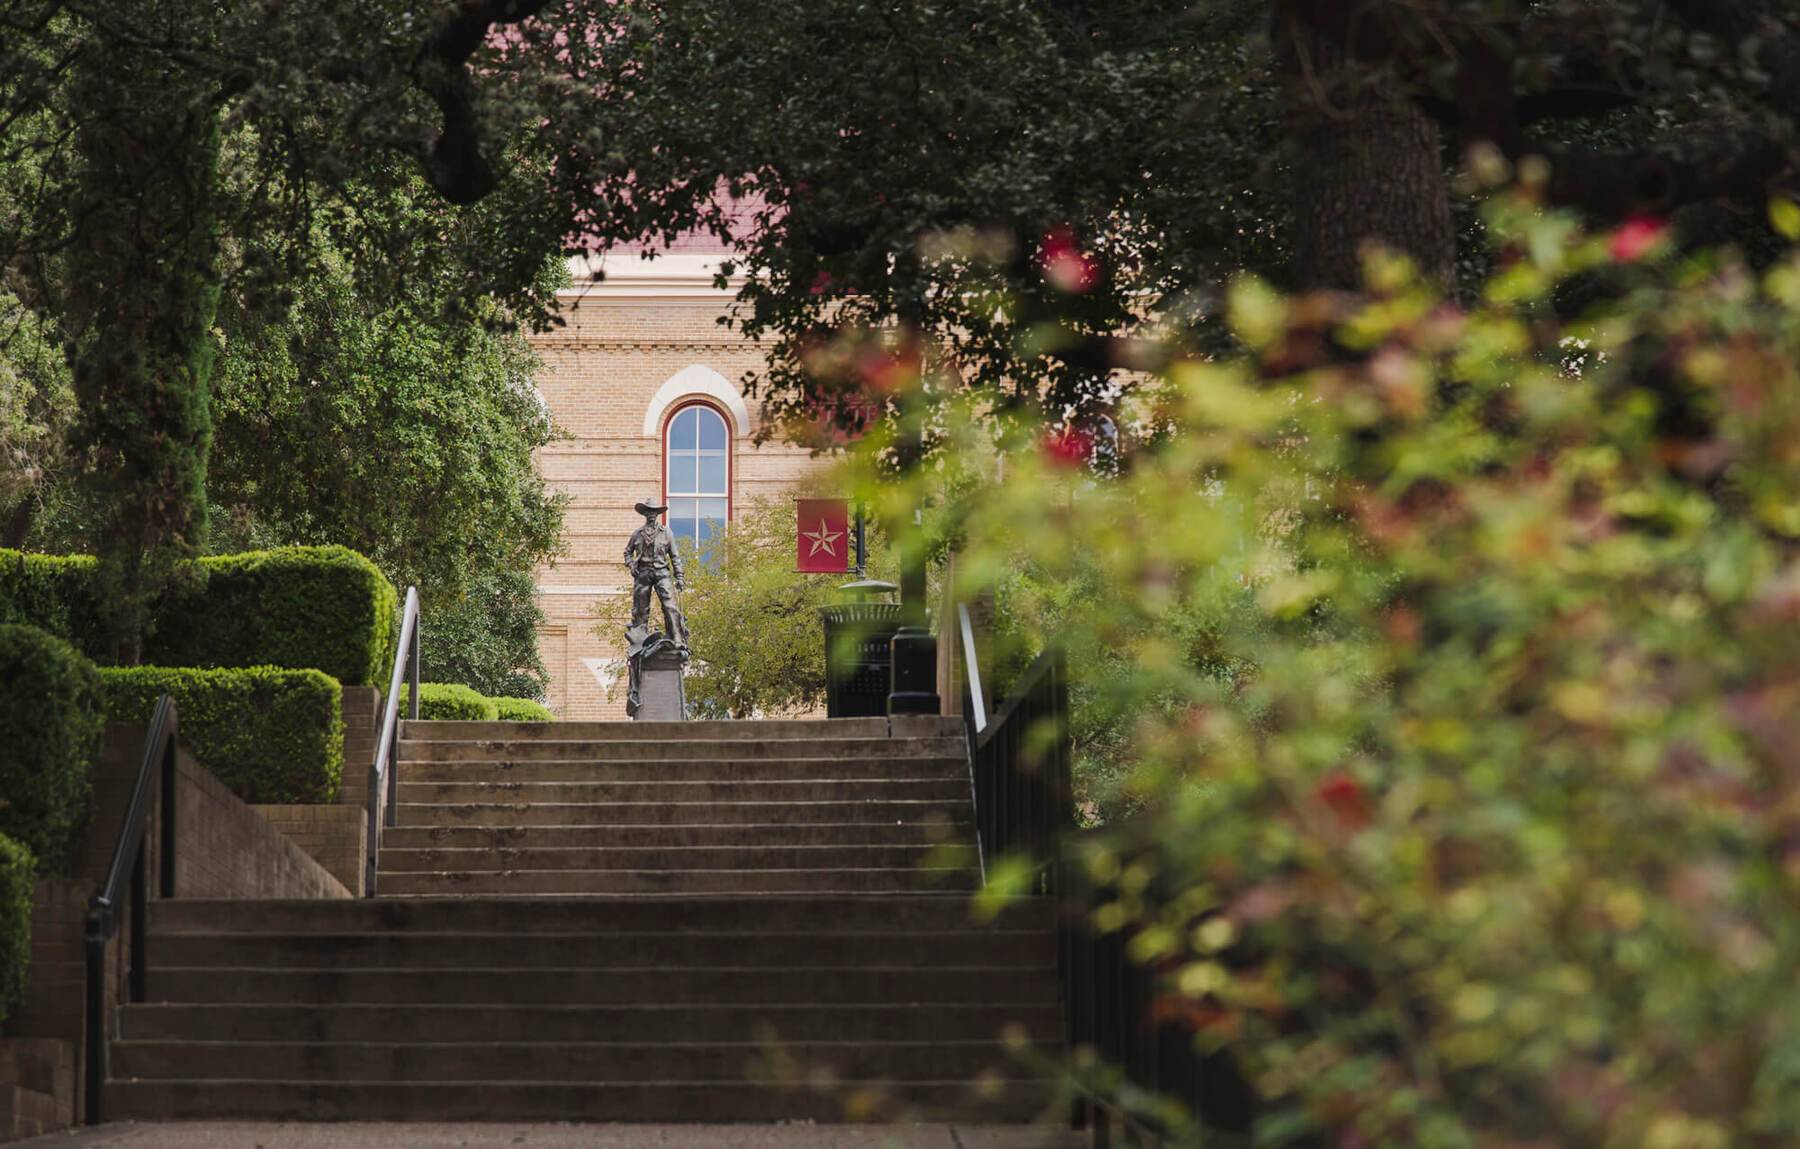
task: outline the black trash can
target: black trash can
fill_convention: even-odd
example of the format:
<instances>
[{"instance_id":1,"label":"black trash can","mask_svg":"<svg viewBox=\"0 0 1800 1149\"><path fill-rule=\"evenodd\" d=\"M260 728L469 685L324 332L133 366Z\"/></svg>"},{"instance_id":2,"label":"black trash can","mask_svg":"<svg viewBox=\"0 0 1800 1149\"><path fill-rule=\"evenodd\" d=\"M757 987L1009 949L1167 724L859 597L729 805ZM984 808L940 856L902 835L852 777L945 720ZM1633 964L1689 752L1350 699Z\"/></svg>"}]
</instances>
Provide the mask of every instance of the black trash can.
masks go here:
<instances>
[{"instance_id":1,"label":"black trash can","mask_svg":"<svg viewBox=\"0 0 1800 1149\"><path fill-rule=\"evenodd\" d=\"M891 642L900 625L900 604L884 602L851 602L822 607L826 648L827 708L828 718L885 717L890 689Z\"/></svg>"}]
</instances>

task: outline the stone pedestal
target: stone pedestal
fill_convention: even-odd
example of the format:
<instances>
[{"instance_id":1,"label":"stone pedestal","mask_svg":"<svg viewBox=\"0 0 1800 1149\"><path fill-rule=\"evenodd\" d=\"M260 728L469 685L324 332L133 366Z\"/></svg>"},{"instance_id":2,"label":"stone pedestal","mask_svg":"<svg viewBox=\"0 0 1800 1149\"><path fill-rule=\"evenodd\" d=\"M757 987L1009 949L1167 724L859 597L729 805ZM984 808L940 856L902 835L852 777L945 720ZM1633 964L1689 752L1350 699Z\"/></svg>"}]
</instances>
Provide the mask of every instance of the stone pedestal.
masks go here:
<instances>
[{"instance_id":1,"label":"stone pedestal","mask_svg":"<svg viewBox=\"0 0 1800 1149\"><path fill-rule=\"evenodd\" d=\"M682 721L686 719L681 656L673 649L662 649L648 656L644 661L640 691L640 704L633 718L638 721Z\"/></svg>"}]
</instances>

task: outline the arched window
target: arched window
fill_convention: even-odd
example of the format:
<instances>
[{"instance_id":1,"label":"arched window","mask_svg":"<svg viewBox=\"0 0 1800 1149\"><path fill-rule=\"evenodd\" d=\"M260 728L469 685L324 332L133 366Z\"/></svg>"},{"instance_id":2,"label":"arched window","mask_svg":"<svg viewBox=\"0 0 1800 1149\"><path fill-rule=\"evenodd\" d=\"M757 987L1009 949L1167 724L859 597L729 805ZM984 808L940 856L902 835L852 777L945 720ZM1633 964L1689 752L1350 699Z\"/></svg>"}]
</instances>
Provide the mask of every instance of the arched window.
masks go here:
<instances>
[{"instance_id":1,"label":"arched window","mask_svg":"<svg viewBox=\"0 0 1800 1149\"><path fill-rule=\"evenodd\" d=\"M710 540L722 532L730 516L730 438L725 418L710 404L696 402L680 407L665 427L665 487L669 506L668 524L679 545L685 539L704 557Z\"/></svg>"}]
</instances>

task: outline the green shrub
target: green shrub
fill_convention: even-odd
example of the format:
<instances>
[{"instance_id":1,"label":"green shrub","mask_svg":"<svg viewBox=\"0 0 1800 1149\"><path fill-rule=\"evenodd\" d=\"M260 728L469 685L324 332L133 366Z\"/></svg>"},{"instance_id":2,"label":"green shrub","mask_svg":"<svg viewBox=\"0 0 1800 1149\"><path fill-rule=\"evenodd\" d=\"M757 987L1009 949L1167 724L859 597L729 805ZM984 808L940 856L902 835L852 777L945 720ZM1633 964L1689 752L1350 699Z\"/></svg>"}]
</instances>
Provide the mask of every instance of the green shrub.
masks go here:
<instances>
[{"instance_id":1,"label":"green shrub","mask_svg":"<svg viewBox=\"0 0 1800 1149\"><path fill-rule=\"evenodd\" d=\"M61 870L87 817L90 771L99 753L104 726L100 682L94 667L67 643L43 631L28 626L0 625L0 748L0 833L17 840L51 870Z\"/></svg>"},{"instance_id":2,"label":"green shrub","mask_svg":"<svg viewBox=\"0 0 1800 1149\"><path fill-rule=\"evenodd\" d=\"M195 758L247 803L323 804L336 800L342 771L341 687L334 679L316 670L289 670L272 667L213 669L138 667L101 669L108 713L114 721L148 721L157 698L166 692L176 700L182 742Z\"/></svg>"},{"instance_id":3,"label":"green shrub","mask_svg":"<svg viewBox=\"0 0 1800 1149\"><path fill-rule=\"evenodd\" d=\"M495 705L499 720L508 721L549 722L554 721L554 716L544 705L529 699L502 697L489 699Z\"/></svg>"},{"instance_id":4,"label":"green shrub","mask_svg":"<svg viewBox=\"0 0 1800 1149\"><path fill-rule=\"evenodd\" d=\"M500 715L495 701L480 694L468 686L457 684L423 683L421 687L420 704L420 719L428 720L497 721ZM401 696L401 714L405 716L410 696L409 689L403 685Z\"/></svg>"},{"instance_id":5,"label":"green shrub","mask_svg":"<svg viewBox=\"0 0 1800 1149\"><path fill-rule=\"evenodd\" d=\"M23 1001L31 951L31 923L35 877L35 862L30 849L10 838L0 834L0 1022L4 1020Z\"/></svg>"},{"instance_id":6,"label":"green shrub","mask_svg":"<svg viewBox=\"0 0 1800 1149\"><path fill-rule=\"evenodd\" d=\"M291 547L193 560L200 577L178 581L155 608L142 655L147 663L165 666L228 667L272 666L319 670L348 685L381 685L393 659L398 598L392 585L370 561L344 547ZM93 590L95 560L87 556L50 556L0 550L0 621L36 625L70 641L96 660L110 662L115 652L105 647Z\"/></svg>"},{"instance_id":7,"label":"green shrub","mask_svg":"<svg viewBox=\"0 0 1800 1149\"><path fill-rule=\"evenodd\" d=\"M319 670L347 685L381 684L390 670L398 601L393 586L370 561L345 547L290 547L196 560L207 578L160 611L145 650L145 661L156 665L229 667L268 666Z\"/></svg>"},{"instance_id":8,"label":"green shrub","mask_svg":"<svg viewBox=\"0 0 1800 1149\"><path fill-rule=\"evenodd\" d=\"M92 555L41 555L0 548L0 624L18 624L36 627L74 644L79 649L93 658L104 645L93 591L97 561Z\"/></svg>"}]
</instances>

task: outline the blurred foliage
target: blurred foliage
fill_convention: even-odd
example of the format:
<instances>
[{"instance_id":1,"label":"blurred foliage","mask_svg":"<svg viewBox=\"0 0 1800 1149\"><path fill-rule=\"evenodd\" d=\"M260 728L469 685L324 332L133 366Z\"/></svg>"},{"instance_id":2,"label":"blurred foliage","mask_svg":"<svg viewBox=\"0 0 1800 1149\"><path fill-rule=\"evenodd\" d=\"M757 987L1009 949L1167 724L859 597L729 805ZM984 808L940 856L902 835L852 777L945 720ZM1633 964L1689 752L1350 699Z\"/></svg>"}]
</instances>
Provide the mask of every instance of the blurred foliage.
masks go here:
<instances>
[{"instance_id":1,"label":"blurred foliage","mask_svg":"<svg viewBox=\"0 0 1800 1149\"><path fill-rule=\"evenodd\" d=\"M691 715L696 718L773 718L822 710L826 700L825 653L820 609L843 599L836 588L855 576L796 573L798 524L793 498L759 498L736 509L728 531L685 560L686 590L679 603L688 620L693 659L684 683ZM620 643L632 609L629 577L624 575L623 594L604 596L596 606L596 631L608 645ZM868 578L894 578L896 564L879 531L871 525L868 529ZM622 699L628 686L622 657L616 667L611 696ZM652 628L662 629L660 606L651 600Z\"/></svg>"},{"instance_id":2,"label":"blurred foliage","mask_svg":"<svg viewBox=\"0 0 1800 1149\"><path fill-rule=\"evenodd\" d=\"M1539 203L1530 181L1487 203L1496 270L1469 307L1455 306L1398 260L1371 256L1364 293L1288 297L1247 276L1232 286L1228 316L1239 353L1179 361L1140 391L1111 462L1057 428L997 458L976 409L946 433L947 457L909 485L868 483L868 493L897 509L931 497L966 597L996 590L1027 631L1062 641L1089 708L1112 733L1106 760L1129 765L1116 789L1135 814L1079 840L1074 861L1107 895L1090 909L1096 929L1127 932L1133 957L1160 973L1153 1015L1235 1062L1257 1095L1256 1145L1720 1149L1794 1144L1800 1130L1800 671L1800 251L1756 272L1732 252L1680 256L1658 220L1596 233ZM1604 281L1602 301L1571 317L1554 303L1573 284ZM1800 240L1800 208L1777 202L1775 228ZM1176 1143L1211 1144L1201 1113Z\"/></svg>"}]
</instances>

